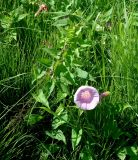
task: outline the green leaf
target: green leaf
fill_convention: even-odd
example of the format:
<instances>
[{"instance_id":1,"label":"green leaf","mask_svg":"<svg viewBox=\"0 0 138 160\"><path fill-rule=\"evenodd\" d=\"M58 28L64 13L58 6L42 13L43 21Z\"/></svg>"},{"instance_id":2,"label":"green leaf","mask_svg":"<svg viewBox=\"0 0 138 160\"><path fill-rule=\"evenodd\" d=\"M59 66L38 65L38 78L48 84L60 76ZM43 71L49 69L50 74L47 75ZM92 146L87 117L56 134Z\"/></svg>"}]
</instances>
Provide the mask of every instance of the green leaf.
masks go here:
<instances>
[{"instance_id":1,"label":"green leaf","mask_svg":"<svg viewBox=\"0 0 138 160\"><path fill-rule=\"evenodd\" d=\"M24 10L23 5L21 5L15 9L14 10L10 12L11 17L13 17L13 22L18 22L25 18L28 14L29 13L24 13Z\"/></svg>"},{"instance_id":2,"label":"green leaf","mask_svg":"<svg viewBox=\"0 0 138 160\"><path fill-rule=\"evenodd\" d=\"M79 159L82 160L93 160L93 156L91 152L90 153L89 144L85 145L87 146L84 146L80 154L79 155Z\"/></svg>"},{"instance_id":3,"label":"green leaf","mask_svg":"<svg viewBox=\"0 0 138 160\"><path fill-rule=\"evenodd\" d=\"M50 55L51 57L56 58L56 55L57 53L55 49L45 47L43 48L42 49L42 50Z\"/></svg>"},{"instance_id":4,"label":"green leaf","mask_svg":"<svg viewBox=\"0 0 138 160\"><path fill-rule=\"evenodd\" d=\"M53 129L55 129L64 124L67 123L68 119L68 116L67 111L65 111L60 114L61 115L54 116L52 124Z\"/></svg>"},{"instance_id":5,"label":"green leaf","mask_svg":"<svg viewBox=\"0 0 138 160\"><path fill-rule=\"evenodd\" d=\"M76 130L72 129L72 145L73 151L75 149L80 142L82 137L82 129L81 129L77 132Z\"/></svg>"},{"instance_id":6,"label":"green leaf","mask_svg":"<svg viewBox=\"0 0 138 160\"><path fill-rule=\"evenodd\" d=\"M128 108L132 108L132 106L128 103L124 105L122 109L122 111L126 110Z\"/></svg>"},{"instance_id":7,"label":"green leaf","mask_svg":"<svg viewBox=\"0 0 138 160\"><path fill-rule=\"evenodd\" d=\"M89 75L89 80L95 82L96 82L95 78L90 74Z\"/></svg>"},{"instance_id":8,"label":"green leaf","mask_svg":"<svg viewBox=\"0 0 138 160\"><path fill-rule=\"evenodd\" d=\"M112 17L113 7L111 7L112 8L107 11L107 13L106 11L102 17L102 21L108 22Z\"/></svg>"},{"instance_id":9,"label":"green leaf","mask_svg":"<svg viewBox=\"0 0 138 160\"><path fill-rule=\"evenodd\" d=\"M80 56L79 48L76 48L74 52L77 58L81 57ZM75 64L81 66L82 64L83 63L78 64L78 59L76 60L75 58L76 62Z\"/></svg>"},{"instance_id":10,"label":"green leaf","mask_svg":"<svg viewBox=\"0 0 138 160\"><path fill-rule=\"evenodd\" d=\"M7 29L10 28L11 25L13 20L12 18L8 16L4 16L1 21L1 25L2 27Z\"/></svg>"},{"instance_id":11,"label":"green leaf","mask_svg":"<svg viewBox=\"0 0 138 160\"><path fill-rule=\"evenodd\" d=\"M55 72L54 72L56 76L60 76L61 73L63 73L67 72L67 68L62 64L58 64L55 69Z\"/></svg>"},{"instance_id":12,"label":"green leaf","mask_svg":"<svg viewBox=\"0 0 138 160\"><path fill-rule=\"evenodd\" d=\"M68 16L69 16L70 13L68 12L64 12L61 11L57 12L53 12L51 13L55 15L52 19L56 20L64 18Z\"/></svg>"},{"instance_id":13,"label":"green leaf","mask_svg":"<svg viewBox=\"0 0 138 160\"><path fill-rule=\"evenodd\" d=\"M39 62L47 67L49 67L53 64L52 63L51 59L43 58L39 59L38 62Z\"/></svg>"},{"instance_id":14,"label":"green leaf","mask_svg":"<svg viewBox=\"0 0 138 160\"><path fill-rule=\"evenodd\" d=\"M67 94L68 93L65 93L60 90L59 90L57 94L57 96L56 103L57 103L66 98Z\"/></svg>"},{"instance_id":15,"label":"green leaf","mask_svg":"<svg viewBox=\"0 0 138 160\"><path fill-rule=\"evenodd\" d=\"M76 68L76 70L78 77L86 79L88 76L88 72L85 71L79 68Z\"/></svg>"},{"instance_id":16,"label":"green leaf","mask_svg":"<svg viewBox=\"0 0 138 160\"><path fill-rule=\"evenodd\" d=\"M61 73L60 76L60 80L62 84L64 84L69 85L74 84L74 77L72 77L71 78L70 73Z\"/></svg>"},{"instance_id":17,"label":"green leaf","mask_svg":"<svg viewBox=\"0 0 138 160\"><path fill-rule=\"evenodd\" d=\"M79 109L78 110L78 115L79 117L85 112L83 110Z\"/></svg>"},{"instance_id":18,"label":"green leaf","mask_svg":"<svg viewBox=\"0 0 138 160\"><path fill-rule=\"evenodd\" d=\"M62 92L69 94L70 93L69 90L69 85L66 83L60 83L60 85Z\"/></svg>"},{"instance_id":19,"label":"green leaf","mask_svg":"<svg viewBox=\"0 0 138 160\"><path fill-rule=\"evenodd\" d=\"M131 160L136 160L138 157L138 146L136 144L135 146L127 147L126 148L127 153L131 158Z\"/></svg>"},{"instance_id":20,"label":"green leaf","mask_svg":"<svg viewBox=\"0 0 138 160\"><path fill-rule=\"evenodd\" d=\"M42 107L35 107L41 109L55 116L57 115L49 108L43 107Z\"/></svg>"},{"instance_id":21,"label":"green leaf","mask_svg":"<svg viewBox=\"0 0 138 160\"><path fill-rule=\"evenodd\" d=\"M132 153L133 151L134 155L138 156L138 146L137 145L135 146L130 147L130 148L132 152L131 153ZM130 154L130 155L131 155L132 154Z\"/></svg>"},{"instance_id":22,"label":"green leaf","mask_svg":"<svg viewBox=\"0 0 138 160\"><path fill-rule=\"evenodd\" d=\"M120 160L125 160L126 156L127 153L125 147L124 149L120 150L118 154L117 154Z\"/></svg>"},{"instance_id":23,"label":"green leaf","mask_svg":"<svg viewBox=\"0 0 138 160\"><path fill-rule=\"evenodd\" d=\"M47 99L46 99L42 89L40 89L38 93L38 95L34 94L33 93L33 97L36 101L41 103L45 106L49 108L49 103Z\"/></svg>"},{"instance_id":24,"label":"green leaf","mask_svg":"<svg viewBox=\"0 0 138 160\"><path fill-rule=\"evenodd\" d=\"M95 28L96 31L99 32L104 31L104 27L96 23Z\"/></svg>"},{"instance_id":25,"label":"green leaf","mask_svg":"<svg viewBox=\"0 0 138 160\"><path fill-rule=\"evenodd\" d=\"M81 46L82 48L91 47L91 45L89 44L82 44Z\"/></svg>"},{"instance_id":26,"label":"green leaf","mask_svg":"<svg viewBox=\"0 0 138 160\"><path fill-rule=\"evenodd\" d=\"M54 22L53 25L54 26L58 27L65 26L68 24L68 18L62 18L64 19L60 19Z\"/></svg>"},{"instance_id":27,"label":"green leaf","mask_svg":"<svg viewBox=\"0 0 138 160\"><path fill-rule=\"evenodd\" d=\"M133 145L135 146L127 147L126 147L122 149L117 153L119 154L117 154L120 159L121 160L125 160L127 154L128 155L129 155L131 160L136 160L138 156L138 149L137 145Z\"/></svg>"},{"instance_id":28,"label":"green leaf","mask_svg":"<svg viewBox=\"0 0 138 160\"><path fill-rule=\"evenodd\" d=\"M55 82L54 78L50 84L49 89L49 90L47 98L50 96L53 91L55 87L56 82Z\"/></svg>"},{"instance_id":29,"label":"green leaf","mask_svg":"<svg viewBox=\"0 0 138 160\"><path fill-rule=\"evenodd\" d=\"M66 140L64 135L62 131L60 130L54 130L50 131L46 131L46 135L48 135L50 137L54 139L58 139L56 140L63 141L66 145Z\"/></svg>"},{"instance_id":30,"label":"green leaf","mask_svg":"<svg viewBox=\"0 0 138 160\"><path fill-rule=\"evenodd\" d=\"M33 81L32 80L32 84L37 80L38 80L45 76L46 75L46 71L42 71L39 75L35 75L35 77Z\"/></svg>"},{"instance_id":31,"label":"green leaf","mask_svg":"<svg viewBox=\"0 0 138 160\"><path fill-rule=\"evenodd\" d=\"M36 114L30 114L26 116L24 117L26 118L24 118L27 123L27 124L32 125L36 124L38 122L44 118L43 116Z\"/></svg>"},{"instance_id":32,"label":"green leaf","mask_svg":"<svg viewBox=\"0 0 138 160\"><path fill-rule=\"evenodd\" d=\"M58 108L57 108L55 112L58 116L62 114L61 113L64 111L64 107L63 104L60 104Z\"/></svg>"},{"instance_id":33,"label":"green leaf","mask_svg":"<svg viewBox=\"0 0 138 160\"><path fill-rule=\"evenodd\" d=\"M12 42L13 40L17 40L17 33L13 30L14 31L10 31L10 33L5 36L4 39L6 42Z\"/></svg>"},{"instance_id":34,"label":"green leaf","mask_svg":"<svg viewBox=\"0 0 138 160\"><path fill-rule=\"evenodd\" d=\"M77 36L82 32L83 26L81 26L77 32L76 30L76 34Z\"/></svg>"},{"instance_id":35,"label":"green leaf","mask_svg":"<svg viewBox=\"0 0 138 160\"><path fill-rule=\"evenodd\" d=\"M40 154L40 160L43 160L48 159L49 153L47 152L42 151Z\"/></svg>"},{"instance_id":36,"label":"green leaf","mask_svg":"<svg viewBox=\"0 0 138 160\"><path fill-rule=\"evenodd\" d=\"M28 14L22 14L18 16L17 22L18 22L26 17Z\"/></svg>"},{"instance_id":37,"label":"green leaf","mask_svg":"<svg viewBox=\"0 0 138 160\"><path fill-rule=\"evenodd\" d=\"M45 147L48 147L48 148L50 152L50 153L54 153L58 151L59 149L60 151L60 146L57 144L49 144L49 147L47 146Z\"/></svg>"},{"instance_id":38,"label":"green leaf","mask_svg":"<svg viewBox=\"0 0 138 160\"><path fill-rule=\"evenodd\" d=\"M56 144L51 144L53 143L49 144L41 143L38 145L39 149L40 151L41 149L40 159L38 160L44 160L48 159L48 156L52 156L53 153L54 155L54 153L59 151L60 150L60 146Z\"/></svg>"},{"instance_id":39,"label":"green leaf","mask_svg":"<svg viewBox=\"0 0 138 160\"><path fill-rule=\"evenodd\" d=\"M16 40L17 40L17 33L15 32L11 32L10 38Z\"/></svg>"},{"instance_id":40,"label":"green leaf","mask_svg":"<svg viewBox=\"0 0 138 160\"><path fill-rule=\"evenodd\" d=\"M74 77L74 76L71 72L67 72L64 76L64 77L69 83L69 84L73 85L71 84L75 84Z\"/></svg>"}]
</instances>

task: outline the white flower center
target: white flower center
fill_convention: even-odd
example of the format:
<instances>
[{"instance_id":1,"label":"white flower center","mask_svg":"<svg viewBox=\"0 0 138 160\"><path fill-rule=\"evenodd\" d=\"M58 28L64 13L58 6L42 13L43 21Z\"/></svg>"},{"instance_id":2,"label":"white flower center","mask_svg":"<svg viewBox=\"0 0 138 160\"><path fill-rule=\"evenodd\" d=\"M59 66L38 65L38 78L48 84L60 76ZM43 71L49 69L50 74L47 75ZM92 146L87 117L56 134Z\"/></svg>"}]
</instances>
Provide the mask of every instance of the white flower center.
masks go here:
<instances>
[{"instance_id":1,"label":"white flower center","mask_svg":"<svg viewBox=\"0 0 138 160\"><path fill-rule=\"evenodd\" d=\"M84 100L88 100L91 96L90 92L89 91L85 91L81 93L81 98Z\"/></svg>"}]
</instances>

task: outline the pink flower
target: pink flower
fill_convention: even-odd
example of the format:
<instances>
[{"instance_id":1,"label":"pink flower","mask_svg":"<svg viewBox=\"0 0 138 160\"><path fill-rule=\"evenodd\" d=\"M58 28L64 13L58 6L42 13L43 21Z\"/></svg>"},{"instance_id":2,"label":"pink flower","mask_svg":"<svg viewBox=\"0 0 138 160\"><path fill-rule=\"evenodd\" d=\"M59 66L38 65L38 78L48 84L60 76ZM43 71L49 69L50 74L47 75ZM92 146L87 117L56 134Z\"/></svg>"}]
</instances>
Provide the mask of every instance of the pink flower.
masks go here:
<instances>
[{"instance_id":1,"label":"pink flower","mask_svg":"<svg viewBox=\"0 0 138 160\"><path fill-rule=\"evenodd\" d=\"M41 12L45 10L46 11L48 11L48 7L44 4L42 4L39 8L38 10L35 14L35 16L38 16Z\"/></svg>"},{"instance_id":2,"label":"pink flower","mask_svg":"<svg viewBox=\"0 0 138 160\"><path fill-rule=\"evenodd\" d=\"M74 96L74 101L76 105L80 108L84 110L91 110L95 108L99 102L102 97L108 96L110 92L107 92L109 91L102 93L100 96L96 88L89 86L82 86L80 87L79 87Z\"/></svg>"},{"instance_id":3,"label":"pink flower","mask_svg":"<svg viewBox=\"0 0 138 160\"><path fill-rule=\"evenodd\" d=\"M93 87L89 86L81 86L76 92L74 97L74 101L78 107L79 107L84 110L90 110L95 108L99 102L100 98L98 91Z\"/></svg>"},{"instance_id":4,"label":"pink flower","mask_svg":"<svg viewBox=\"0 0 138 160\"><path fill-rule=\"evenodd\" d=\"M103 97L106 97L110 95L110 92L108 91L104 92L99 96Z\"/></svg>"}]
</instances>

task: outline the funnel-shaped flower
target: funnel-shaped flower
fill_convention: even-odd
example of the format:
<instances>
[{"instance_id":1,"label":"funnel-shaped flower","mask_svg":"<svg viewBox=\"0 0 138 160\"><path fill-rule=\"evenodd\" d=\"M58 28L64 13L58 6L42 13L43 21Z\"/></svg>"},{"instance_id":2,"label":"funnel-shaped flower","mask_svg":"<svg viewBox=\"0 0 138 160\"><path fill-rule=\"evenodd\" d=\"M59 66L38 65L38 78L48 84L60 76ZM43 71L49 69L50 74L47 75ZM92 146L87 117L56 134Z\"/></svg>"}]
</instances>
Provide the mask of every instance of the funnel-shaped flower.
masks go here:
<instances>
[{"instance_id":1,"label":"funnel-shaped flower","mask_svg":"<svg viewBox=\"0 0 138 160\"><path fill-rule=\"evenodd\" d=\"M43 10L48 11L48 7L44 4L42 4L39 8L38 10L35 14L35 16L38 16Z\"/></svg>"},{"instance_id":2,"label":"funnel-shaped flower","mask_svg":"<svg viewBox=\"0 0 138 160\"><path fill-rule=\"evenodd\" d=\"M102 98L110 95L110 92L108 91L104 92L99 95L98 91L93 87L89 86L83 86L79 87L75 94L74 99L74 101L78 107L84 110L90 110L95 108Z\"/></svg>"},{"instance_id":3,"label":"funnel-shaped flower","mask_svg":"<svg viewBox=\"0 0 138 160\"><path fill-rule=\"evenodd\" d=\"M99 102L100 98L98 91L93 87L89 86L81 86L76 92L74 97L74 101L78 107L79 107L84 110L90 110L95 108Z\"/></svg>"}]
</instances>

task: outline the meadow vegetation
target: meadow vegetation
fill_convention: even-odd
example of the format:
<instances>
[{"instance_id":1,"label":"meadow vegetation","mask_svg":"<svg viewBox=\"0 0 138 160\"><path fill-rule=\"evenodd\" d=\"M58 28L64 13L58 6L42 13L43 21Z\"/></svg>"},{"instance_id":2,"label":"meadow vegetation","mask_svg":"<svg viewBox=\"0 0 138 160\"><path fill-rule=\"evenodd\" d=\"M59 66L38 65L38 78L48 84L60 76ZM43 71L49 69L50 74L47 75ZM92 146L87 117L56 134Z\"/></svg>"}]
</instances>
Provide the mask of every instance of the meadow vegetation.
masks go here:
<instances>
[{"instance_id":1,"label":"meadow vegetation","mask_svg":"<svg viewBox=\"0 0 138 160\"><path fill-rule=\"evenodd\" d=\"M137 0L82 0L66 0L62 1L58 0L43 0L42 2L35 0L1 0L0 3L0 154L1 160L8 160L12 159L23 160L26 158L34 160L136 160L138 157L138 4ZM104 91L110 91L110 96L104 99L94 110L88 111L83 111L76 107L73 101L76 90L83 85L87 85L95 87L100 93ZM42 11L39 15L34 16L42 3L46 4L48 11Z\"/></svg>"}]
</instances>

